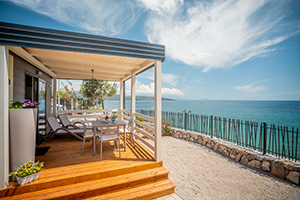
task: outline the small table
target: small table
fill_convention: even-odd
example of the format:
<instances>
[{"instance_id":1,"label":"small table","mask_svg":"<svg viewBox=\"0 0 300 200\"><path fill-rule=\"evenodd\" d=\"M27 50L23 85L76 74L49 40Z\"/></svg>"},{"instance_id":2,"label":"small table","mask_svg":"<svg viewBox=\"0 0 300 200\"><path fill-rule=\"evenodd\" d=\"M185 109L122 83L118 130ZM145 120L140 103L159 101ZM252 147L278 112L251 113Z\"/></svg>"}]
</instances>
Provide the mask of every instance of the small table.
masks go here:
<instances>
[{"instance_id":1,"label":"small table","mask_svg":"<svg viewBox=\"0 0 300 200\"><path fill-rule=\"evenodd\" d=\"M111 125L116 125L123 126L124 130L124 151L126 151L126 132L125 127L126 129L126 123L123 122L123 121L116 119L115 123L114 121L113 123L112 120L107 120L107 122L101 121L92 121L93 135L94 139L93 140L93 154L95 157L95 145L96 137L95 139L97 128L102 128L102 126Z\"/></svg>"}]
</instances>

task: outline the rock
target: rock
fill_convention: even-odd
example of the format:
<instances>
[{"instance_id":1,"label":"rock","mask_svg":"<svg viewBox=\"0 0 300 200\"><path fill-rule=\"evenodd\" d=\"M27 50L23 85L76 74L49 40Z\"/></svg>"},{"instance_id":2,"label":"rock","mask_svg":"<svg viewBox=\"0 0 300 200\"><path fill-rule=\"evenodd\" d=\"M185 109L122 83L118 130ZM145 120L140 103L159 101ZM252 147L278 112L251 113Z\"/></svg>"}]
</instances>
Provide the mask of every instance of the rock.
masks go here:
<instances>
[{"instance_id":1,"label":"rock","mask_svg":"<svg viewBox=\"0 0 300 200\"><path fill-rule=\"evenodd\" d=\"M268 171L269 172L270 171L270 167L271 165L269 161L263 161L262 164L262 168L264 171Z\"/></svg>"},{"instance_id":2,"label":"rock","mask_svg":"<svg viewBox=\"0 0 300 200\"><path fill-rule=\"evenodd\" d=\"M247 165L251 167L260 168L261 168L261 162L257 160L253 160L249 162L248 163Z\"/></svg>"},{"instance_id":3,"label":"rock","mask_svg":"<svg viewBox=\"0 0 300 200\"><path fill-rule=\"evenodd\" d=\"M225 146L220 144L220 149L221 147L222 151L226 150Z\"/></svg>"},{"instance_id":4,"label":"rock","mask_svg":"<svg viewBox=\"0 0 300 200\"><path fill-rule=\"evenodd\" d=\"M202 138L205 143L207 142L207 138L205 137Z\"/></svg>"},{"instance_id":5,"label":"rock","mask_svg":"<svg viewBox=\"0 0 300 200\"><path fill-rule=\"evenodd\" d=\"M229 156L229 152L226 150L224 150L223 153L225 156Z\"/></svg>"},{"instance_id":6,"label":"rock","mask_svg":"<svg viewBox=\"0 0 300 200\"><path fill-rule=\"evenodd\" d=\"M255 159L257 157L254 155L249 153L248 160L251 161Z\"/></svg>"},{"instance_id":7,"label":"rock","mask_svg":"<svg viewBox=\"0 0 300 200\"><path fill-rule=\"evenodd\" d=\"M214 145L214 150L217 151L219 145L217 144Z\"/></svg>"},{"instance_id":8,"label":"rock","mask_svg":"<svg viewBox=\"0 0 300 200\"><path fill-rule=\"evenodd\" d=\"M203 140L202 143L204 145L206 145L206 141Z\"/></svg>"},{"instance_id":9,"label":"rock","mask_svg":"<svg viewBox=\"0 0 300 200\"><path fill-rule=\"evenodd\" d=\"M242 155L240 153L238 154L237 154L236 158L235 156L235 161L239 162L240 160Z\"/></svg>"},{"instance_id":10,"label":"rock","mask_svg":"<svg viewBox=\"0 0 300 200\"><path fill-rule=\"evenodd\" d=\"M243 155L245 154L245 151L240 151L240 154Z\"/></svg>"},{"instance_id":11,"label":"rock","mask_svg":"<svg viewBox=\"0 0 300 200\"><path fill-rule=\"evenodd\" d=\"M259 161L263 161L263 158L259 156L258 155L255 159Z\"/></svg>"},{"instance_id":12,"label":"rock","mask_svg":"<svg viewBox=\"0 0 300 200\"><path fill-rule=\"evenodd\" d=\"M235 160L236 156L235 155L230 153L230 158Z\"/></svg>"},{"instance_id":13,"label":"rock","mask_svg":"<svg viewBox=\"0 0 300 200\"><path fill-rule=\"evenodd\" d=\"M286 178L290 181L296 184L299 184L299 181L300 173L296 171L290 171Z\"/></svg>"},{"instance_id":14,"label":"rock","mask_svg":"<svg viewBox=\"0 0 300 200\"><path fill-rule=\"evenodd\" d=\"M198 139L198 143L201 144L202 144L202 137L199 137Z\"/></svg>"},{"instance_id":15,"label":"rock","mask_svg":"<svg viewBox=\"0 0 300 200\"><path fill-rule=\"evenodd\" d=\"M230 152L230 154L234 155L235 156L238 154L235 149L232 148Z\"/></svg>"},{"instance_id":16,"label":"rock","mask_svg":"<svg viewBox=\"0 0 300 200\"><path fill-rule=\"evenodd\" d=\"M217 152L222 153L222 150L219 146L217 149Z\"/></svg>"},{"instance_id":17,"label":"rock","mask_svg":"<svg viewBox=\"0 0 300 200\"><path fill-rule=\"evenodd\" d=\"M205 145L209 148L211 148L211 144L209 143L208 143Z\"/></svg>"},{"instance_id":18,"label":"rock","mask_svg":"<svg viewBox=\"0 0 300 200\"><path fill-rule=\"evenodd\" d=\"M247 154L246 156L245 153L242 157L240 163L241 161L241 163L246 165L248 162Z\"/></svg>"},{"instance_id":19,"label":"rock","mask_svg":"<svg viewBox=\"0 0 300 200\"><path fill-rule=\"evenodd\" d=\"M278 163L272 163L271 169L271 173L276 176L282 178L286 177L285 176L285 171L283 166Z\"/></svg>"},{"instance_id":20,"label":"rock","mask_svg":"<svg viewBox=\"0 0 300 200\"><path fill-rule=\"evenodd\" d=\"M192 136L190 139L191 142L194 142L195 140Z\"/></svg>"}]
</instances>

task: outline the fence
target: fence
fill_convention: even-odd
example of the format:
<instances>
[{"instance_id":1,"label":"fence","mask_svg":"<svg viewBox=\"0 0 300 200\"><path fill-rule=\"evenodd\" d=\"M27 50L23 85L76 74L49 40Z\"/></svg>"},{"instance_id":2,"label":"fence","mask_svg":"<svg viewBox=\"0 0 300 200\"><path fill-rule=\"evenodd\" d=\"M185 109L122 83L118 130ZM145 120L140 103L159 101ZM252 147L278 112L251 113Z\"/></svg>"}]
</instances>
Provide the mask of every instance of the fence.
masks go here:
<instances>
[{"instance_id":1,"label":"fence","mask_svg":"<svg viewBox=\"0 0 300 200\"><path fill-rule=\"evenodd\" d=\"M162 120L170 122L172 127L193 131L208 135L237 144L238 145L248 147L260 151L264 154L268 153L283 158L287 158L290 160L300 161L299 129L294 127L290 128L271 124L246 121L235 119L230 119L213 116L201 115L185 113L167 112L162 112ZM148 110L139 110L138 112L145 115L154 116L154 111Z\"/></svg>"}]
</instances>

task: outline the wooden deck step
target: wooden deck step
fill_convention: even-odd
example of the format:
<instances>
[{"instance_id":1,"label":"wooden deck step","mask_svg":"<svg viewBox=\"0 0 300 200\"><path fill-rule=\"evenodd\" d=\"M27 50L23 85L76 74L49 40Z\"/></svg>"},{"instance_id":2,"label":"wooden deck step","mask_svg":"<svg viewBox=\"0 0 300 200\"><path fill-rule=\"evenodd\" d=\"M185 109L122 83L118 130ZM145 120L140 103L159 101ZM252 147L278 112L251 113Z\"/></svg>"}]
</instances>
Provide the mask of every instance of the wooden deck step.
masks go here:
<instances>
[{"instance_id":1,"label":"wooden deck step","mask_svg":"<svg viewBox=\"0 0 300 200\"><path fill-rule=\"evenodd\" d=\"M166 195L174 192L174 185L167 179L168 175L168 171L163 167L158 167L151 169L130 173L120 175L106 178L103 178L91 181L87 181L79 183L66 185L53 188L36 191L12 196L3 199L81 199L93 197L102 199L113 198L118 198L123 199L120 195L124 195L129 199L132 197L155 197Z\"/></svg>"},{"instance_id":2,"label":"wooden deck step","mask_svg":"<svg viewBox=\"0 0 300 200\"><path fill-rule=\"evenodd\" d=\"M126 190L121 190L114 192L93 197L89 198L85 198L85 200L108 200L112 199L117 200L140 200L138 199L145 200L150 200L156 198L174 193L174 190L175 186L171 181L167 179L163 179L155 182L136 187L130 188L124 189Z\"/></svg>"},{"instance_id":3,"label":"wooden deck step","mask_svg":"<svg viewBox=\"0 0 300 200\"><path fill-rule=\"evenodd\" d=\"M47 169L41 172L39 179L23 186L17 186L17 187L13 185L6 188L1 197L21 194L31 192L52 188L90 181L122 175L141 171L156 168L162 167L162 162L150 162L142 161L140 162L134 161L132 162L96 162L88 163L65 167L55 168L51 169Z\"/></svg>"}]
</instances>

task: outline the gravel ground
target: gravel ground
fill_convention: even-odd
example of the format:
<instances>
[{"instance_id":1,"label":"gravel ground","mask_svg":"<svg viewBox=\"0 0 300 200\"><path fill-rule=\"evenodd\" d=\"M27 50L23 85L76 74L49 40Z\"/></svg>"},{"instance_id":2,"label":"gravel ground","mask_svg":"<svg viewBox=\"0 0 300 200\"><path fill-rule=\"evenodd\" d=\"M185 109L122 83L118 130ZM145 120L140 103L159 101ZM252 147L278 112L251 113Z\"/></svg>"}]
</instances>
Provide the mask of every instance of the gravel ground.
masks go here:
<instances>
[{"instance_id":1,"label":"gravel ground","mask_svg":"<svg viewBox=\"0 0 300 200\"><path fill-rule=\"evenodd\" d=\"M257 170L251 169L233 161L205 147L198 144L170 137L162 137L162 147L163 153L162 155L164 166L170 171L169 178L176 186L176 190L187 199L193 199L197 200L204 199L249 199L253 200L264 199L300 199L300 187L294 185L287 182L266 174L261 170Z\"/></svg>"}]
</instances>

